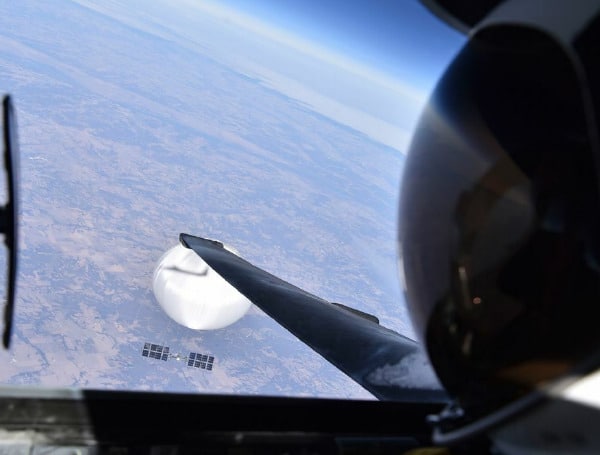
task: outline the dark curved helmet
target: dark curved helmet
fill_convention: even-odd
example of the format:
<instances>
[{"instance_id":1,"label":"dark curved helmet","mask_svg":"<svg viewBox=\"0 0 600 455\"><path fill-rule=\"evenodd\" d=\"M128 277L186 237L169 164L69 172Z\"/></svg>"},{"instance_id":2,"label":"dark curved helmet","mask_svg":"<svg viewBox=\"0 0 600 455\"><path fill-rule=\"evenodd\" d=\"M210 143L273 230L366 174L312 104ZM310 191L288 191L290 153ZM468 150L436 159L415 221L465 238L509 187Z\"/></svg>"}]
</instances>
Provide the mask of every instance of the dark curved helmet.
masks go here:
<instances>
[{"instance_id":1,"label":"dark curved helmet","mask_svg":"<svg viewBox=\"0 0 600 455\"><path fill-rule=\"evenodd\" d=\"M399 216L400 265L413 324L440 380L468 420L478 419L579 368L598 367L598 363L585 366L600 349L600 20L600 2L551 2L529 10L499 6L471 32L469 40L440 80L421 117L408 154L403 175Z\"/></svg>"}]
</instances>

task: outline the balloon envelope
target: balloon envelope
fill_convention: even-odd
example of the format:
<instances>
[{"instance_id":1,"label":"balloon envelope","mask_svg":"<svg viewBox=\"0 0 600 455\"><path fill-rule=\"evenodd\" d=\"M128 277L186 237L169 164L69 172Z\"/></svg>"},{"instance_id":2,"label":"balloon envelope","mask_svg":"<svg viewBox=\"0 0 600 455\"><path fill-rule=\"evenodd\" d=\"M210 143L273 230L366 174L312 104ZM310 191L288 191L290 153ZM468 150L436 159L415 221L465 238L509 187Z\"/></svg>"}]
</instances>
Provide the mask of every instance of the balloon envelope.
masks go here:
<instances>
[{"instance_id":1,"label":"balloon envelope","mask_svg":"<svg viewBox=\"0 0 600 455\"><path fill-rule=\"evenodd\" d=\"M192 329L207 330L223 328L239 320L250 308L251 302L206 264L193 250L186 248L182 245L177 245L166 252L159 260L153 275L153 291L157 300L168 316L180 324Z\"/></svg>"}]
</instances>

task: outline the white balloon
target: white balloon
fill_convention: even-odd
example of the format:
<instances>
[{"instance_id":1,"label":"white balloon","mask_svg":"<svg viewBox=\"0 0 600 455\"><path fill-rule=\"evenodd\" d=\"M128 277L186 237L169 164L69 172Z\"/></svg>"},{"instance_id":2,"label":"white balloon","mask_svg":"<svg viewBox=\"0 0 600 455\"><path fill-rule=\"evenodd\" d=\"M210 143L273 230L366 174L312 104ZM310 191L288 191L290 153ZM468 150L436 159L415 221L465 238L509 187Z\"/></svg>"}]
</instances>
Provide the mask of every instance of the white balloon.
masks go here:
<instances>
[{"instance_id":1,"label":"white balloon","mask_svg":"<svg viewBox=\"0 0 600 455\"><path fill-rule=\"evenodd\" d=\"M166 252L159 260L153 275L153 291L157 300L168 316L180 324L192 329L207 330L223 328L239 320L250 308L251 302L211 268L192 250L179 244Z\"/></svg>"}]
</instances>

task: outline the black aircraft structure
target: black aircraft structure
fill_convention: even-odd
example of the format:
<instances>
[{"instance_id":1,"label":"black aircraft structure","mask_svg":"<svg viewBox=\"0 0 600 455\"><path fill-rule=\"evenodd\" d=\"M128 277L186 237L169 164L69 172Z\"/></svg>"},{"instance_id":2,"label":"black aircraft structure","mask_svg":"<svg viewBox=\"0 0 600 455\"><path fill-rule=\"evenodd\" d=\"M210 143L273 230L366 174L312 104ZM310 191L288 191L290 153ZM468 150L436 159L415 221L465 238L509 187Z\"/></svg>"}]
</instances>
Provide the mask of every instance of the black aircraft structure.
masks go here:
<instances>
[{"instance_id":1,"label":"black aircraft structure","mask_svg":"<svg viewBox=\"0 0 600 455\"><path fill-rule=\"evenodd\" d=\"M0 444L6 453L195 453L452 454L600 453L598 388L570 390L571 396L591 403L572 405L563 393L578 378L598 370L598 319L599 209L600 142L599 135L600 77L600 2L583 0L577 2L522 0L422 0L434 15L468 36L467 44L447 69L431 97L413 139L402 184L399 226L399 240L424 236L435 241L402 245L405 274L411 283L431 284L407 288L414 325L431 329L418 343L380 325L374 316L319 298L249 263L220 242L182 233L179 246L193 253L238 292L380 400L345 400L157 393L90 390L0 389ZM0 229L10 252L8 297L5 309L4 345L10 346L16 270L17 208L16 125L10 98L4 99L4 139L9 201L0 212ZM427 354L443 388L403 387L401 383L380 381L377 370ZM215 359L208 353L174 354L168 346L149 342L141 346L141 355L151 361L184 361L189 367L214 373ZM575 292L564 300L570 304L548 316L540 304L510 325L507 321L524 307L493 287L499 281L515 295L559 301L565 289ZM443 288L447 293L436 308L422 311L416 303ZM571 167L573 154L590 152L596 160L579 160ZM508 267L494 268L496 256L509 258ZM581 198L587 204L582 211L566 203ZM402 223L407 211L417 218L410 226ZM518 388L503 381L506 376L518 380ZM554 383L556 370L570 373ZM522 240L524 232L535 240L533 246ZM566 335L554 325L557 320L567 327ZM495 298L504 304L498 307L486 305ZM437 178L446 171L454 180ZM556 236L567 225L567 237ZM566 275L567 287L558 286ZM524 160L513 166L514 157Z\"/></svg>"},{"instance_id":2,"label":"black aircraft structure","mask_svg":"<svg viewBox=\"0 0 600 455\"><path fill-rule=\"evenodd\" d=\"M171 275L179 273L186 274L191 279L203 280L204 286L212 286L211 275L214 271L247 299L280 324L300 340L358 383L380 400L443 403L447 397L433 377L429 386L410 382L411 369L427 365L425 354L417 342L379 324L377 317L335 302L329 302L298 287L250 263L218 241L182 233L179 237L182 246L192 251L212 270L208 274L195 274L181 266L158 268L155 274L155 292L158 297L175 286L166 279L162 279L161 270ZM400 378L385 372L390 368L398 368ZM217 312L222 298L216 294L214 305ZM172 249L172 254L179 255L178 249ZM169 260L169 252L164 257ZM187 256L184 261L189 264Z\"/></svg>"}]
</instances>

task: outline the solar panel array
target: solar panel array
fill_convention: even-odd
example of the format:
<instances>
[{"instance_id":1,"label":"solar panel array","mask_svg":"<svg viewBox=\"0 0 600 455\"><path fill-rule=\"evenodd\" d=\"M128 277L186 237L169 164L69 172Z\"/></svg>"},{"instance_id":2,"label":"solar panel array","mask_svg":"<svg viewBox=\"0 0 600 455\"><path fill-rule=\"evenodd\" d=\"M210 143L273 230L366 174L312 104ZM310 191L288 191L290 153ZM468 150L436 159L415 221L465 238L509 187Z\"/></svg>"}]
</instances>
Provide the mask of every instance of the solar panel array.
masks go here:
<instances>
[{"instance_id":1,"label":"solar panel array","mask_svg":"<svg viewBox=\"0 0 600 455\"><path fill-rule=\"evenodd\" d=\"M170 348L166 346L145 342L142 351L142 356L159 360L166 361L170 358L176 360L186 360L188 366L206 370L212 372L215 358L213 356L192 352L190 352L188 356L183 356L177 353L171 353Z\"/></svg>"},{"instance_id":2,"label":"solar panel array","mask_svg":"<svg viewBox=\"0 0 600 455\"><path fill-rule=\"evenodd\" d=\"M187 366L204 369L211 371L213 368L214 357L203 354L191 352L189 353Z\"/></svg>"},{"instance_id":3,"label":"solar panel array","mask_svg":"<svg viewBox=\"0 0 600 455\"><path fill-rule=\"evenodd\" d=\"M157 344L145 343L142 352L142 356L164 361L166 361L169 357L169 347L165 347Z\"/></svg>"}]
</instances>

